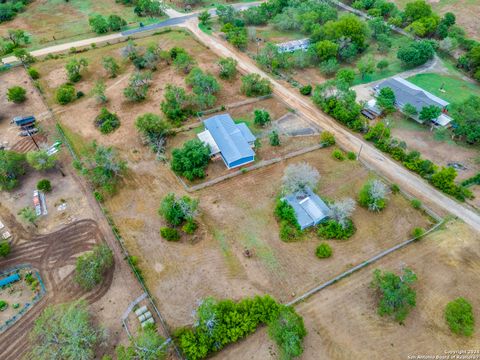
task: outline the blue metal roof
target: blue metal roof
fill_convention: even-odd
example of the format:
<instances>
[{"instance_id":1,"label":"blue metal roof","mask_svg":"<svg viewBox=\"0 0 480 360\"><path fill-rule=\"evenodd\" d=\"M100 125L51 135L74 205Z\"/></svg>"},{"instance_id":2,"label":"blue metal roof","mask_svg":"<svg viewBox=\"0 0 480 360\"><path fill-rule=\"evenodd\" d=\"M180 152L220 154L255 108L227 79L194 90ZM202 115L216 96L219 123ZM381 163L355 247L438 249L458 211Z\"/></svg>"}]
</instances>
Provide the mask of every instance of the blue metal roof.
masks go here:
<instances>
[{"instance_id":1,"label":"blue metal roof","mask_svg":"<svg viewBox=\"0 0 480 360\"><path fill-rule=\"evenodd\" d=\"M218 147L228 167L230 167L230 164L237 162L242 159L254 157L255 153L250 144L255 140L255 136L251 132L245 124L235 124L229 114L220 114L204 120L205 127L210 133Z\"/></svg>"},{"instance_id":2,"label":"blue metal roof","mask_svg":"<svg viewBox=\"0 0 480 360\"><path fill-rule=\"evenodd\" d=\"M308 227L315 225L328 218L328 215L330 210L323 200L318 197L311 189L308 188L303 191L288 195L283 199L290 205L291 205L295 212L297 220L302 230Z\"/></svg>"},{"instance_id":3,"label":"blue metal roof","mask_svg":"<svg viewBox=\"0 0 480 360\"><path fill-rule=\"evenodd\" d=\"M18 273L16 273L2 279L0 279L0 287L2 287L9 284L17 281L20 280Z\"/></svg>"}]
</instances>

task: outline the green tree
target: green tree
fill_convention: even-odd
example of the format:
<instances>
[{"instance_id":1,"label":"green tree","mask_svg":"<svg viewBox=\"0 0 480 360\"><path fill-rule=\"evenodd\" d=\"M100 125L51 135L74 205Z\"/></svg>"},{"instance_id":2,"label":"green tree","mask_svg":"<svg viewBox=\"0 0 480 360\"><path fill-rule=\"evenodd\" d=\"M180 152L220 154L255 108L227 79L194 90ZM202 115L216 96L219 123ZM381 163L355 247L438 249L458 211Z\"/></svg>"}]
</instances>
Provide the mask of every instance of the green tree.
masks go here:
<instances>
[{"instance_id":1,"label":"green tree","mask_svg":"<svg viewBox=\"0 0 480 360\"><path fill-rule=\"evenodd\" d=\"M1 241L0 244L0 257L6 257L10 253L11 249L10 245L8 241Z\"/></svg>"},{"instance_id":2,"label":"green tree","mask_svg":"<svg viewBox=\"0 0 480 360\"><path fill-rule=\"evenodd\" d=\"M57 89L55 93L55 97L57 102L62 105L65 105L71 102L75 99L76 95L75 88L73 85L68 84L64 84L57 88Z\"/></svg>"},{"instance_id":3,"label":"green tree","mask_svg":"<svg viewBox=\"0 0 480 360\"><path fill-rule=\"evenodd\" d=\"M162 360L166 358L168 344L164 338L160 336L153 325L149 325L139 331L138 335L130 339L130 344L126 347L122 345L117 348L117 354L118 360Z\"/></svg>"},{"instance_id":4,"label":"green tree","mask_svg":"<svg viewBox=\"0 0 480 360\"><path fill-rule=\"evenodd\" d=\"M473 95L471 95L468 99L461 103L455 104L452 105L450 113L454 121L455 127L453 127L454 134L463 138L470 143L478 143L480 140L480 122L477 120L480 119L480 97Z\"/></svg>"},{"instance_id":5,"label":"green tree","mask_svg":"<svg viewBox=\"0 0 480 360\"><path fill-rule=\"evenodd\" d=\"M95 188L100 189L106 193L110 194L114 193L119 179L123 176L127 168L126 162L118 158L117 152L111 147L105 147L94 142L93 142L80 161L74 163L74 167L92 183Z\"/></svg>"},{"instance_id":6,"label":"green tree","mask_svg":"<svg viewBox=\"0 0 480 360\"><path fill-rule=\"evenodd\" d=\"M408 103L404 105L402 109L402 112L409 117L413 117L417 115L418 113L416 107L409 103Z\"/></svg>"},{"instance_id":7,"label":"green tree","mask_svg":"<svg viewBox=\"0 0 480 360\"><path fill-rule=\"evenodd\" d=\"M21 48L18 48L13 51L14 56L21 61L22 64L27 65L31 64L35 62L35 58L25 49Z\"/></svg>"},{"instance_id":8,"label":"green tree","mask_svg":"<svg viewBox=\"0 0 480 360\"><path fill-rule=\"evenodd\" d=\"M303 352L303 339L307 334L302 317L297 314L291 307L281 306L277 317L269 324L268 331L269 335L277 344L280 350L280 359L291 359L300 356Z\"/></svg>"},{"instance_id":9,"label":"green tree","mask_svg":"<svg viewBox=\"0 0 480 360\"><path fill-rule=\"evenodd\" d=\"M249 97L262 96L271 94L272 91L270 81L261 77L260 74L253 73L246 75L242 76L241 81L242 79L241 92Z\"/></svg>"},{"instance_id":10,"label":"green tree","mask_svg":"<svg viewBox=\"0 0 480 360\"><path fill-rule=\"evenodd\" d=\"M25 166L26 162L25 155L17 152L5 150L0 150L0 190L10 190L14 188L18 185L18 178L25 174Z\"/></svg>"},{"instance_id":11,"label":"green tree","mask_svg":"<svg viewBox=\"0 0 480 360\"><path fill-rule=\"evenodd\" d=\"M216 8L216 13L220 21L224 24L229 23L233 23L235 19L236 12L232 5L218 5Z\"/></svg>"},{"instance_id":12,"label":"green tree","mask_svg":"<svg viewBox=\"0 0 480 360\"><path fill-rule=\"evenodd\" d=\"M220 90L220 86L214 76L210 74L204 72L199 68L197 67L192 69L190 73L185 80L187 84L192 87L193 92L196 96L196 102L200 109L203 109L211 107L215 104L216 100L215 94Z\"/></svg>"},{"instance_id":13,"label":"green tree","mask_svg":"<svg viewBox=\"0 0 480 360\"><path fill-rule=\"evenodd\" d=\"M168 195L164 197L159 208L158 213L172 226L179 226L188 221L194 221L197 215L199 202L197 199L192 199L188 196L178 197L173 193L169 193Z\"/></svg>"},{"instance_id":14,"label":"green tree","mask_svg":"<svg viewBox=\"0 0 480 360\"><path fill-rule=\"evenodd\" d=\"M101 79L96 81L94 86L91 91L91 94L94 96L98 103L105 103L109 100L108 99L105 93L106 87L105 82Z\"/></svg>"},{"instance_id":15,"label":"green tree","mask_svg":"<svg viewBox=\"0 0 480 360\"><path fill-rule=\"evenodd\" d=\"M19 86L13 86L7 90L7 100L14 103L21 103L25 101L26 99L26 91L23 87Z\"/></svg>"},{"instance_id":16,"label":"green tree","mask_svg":"<svg viewBox=\"0 0 480 360\"><path fill-rule=\"evenodd\" d=\"M349 68L343 68L339 70L338 70L335 78L337 81L342 83L349 87L352 85L355 78L355 72L353 69Z\"/></svg>"},{"instance_id":17,"label":"green tree","mask_svg":"<svg viewBox=\"0 0 480 360\"><path fill-rule=\"evenodd\" d=\"M118 75L120 68L116 61L113 57L109 56L107 56L102 58L102 64L104 68L108 73L111 78L115 78Z\"/></svg>"},{"instance_id":18,"label":"green tree","mask_svg":"<svg viewBox=\"0 0 480 360\"><path fill-rule=\"evenodd\" d=\"M431 106L426 106L422 108L419 115L419 119L423 121L431 121L436 119L440 116L441 112L440 108L434 105L429 105Z\"/></svg>"},{"instance_id":19,"label":"green tree","mask_svg":"<svg viewBox=\"0 0 480 360\"><path fill-rule=\"evenodd\" d=\"M401 323L405 320L411 308L413 308L416 304L416 291L410 286L417 281L417 276L410 268L404 268L401 277L392 272L382 272L378 269L374 270L373 279L371 285L378 293L379 297L378 308L378 312L380 316L389 315L393 316L395 320Z\"/></svg>"},{"instance_id":20,"label":"green tree","mask_svg":"<svg viewBox=\"0 0 480 360\"><path fill-rule=\"evenodd\" d=\"M192 181L197 178L201 178L205 177L205 170L210 160L210 151L209 147L199 140L197 139L186 141L181 149L173 149L172 154L171 167L173 171L179 175L183 176L189 180Z\"/></svg>"},{"instance_id":21,"label":"green tree","mask_svg":"<svg viewBox=\"0 0 480 360\"><path fill-rule=\"evenodd\" d=\"M164 99L161 104L161 109L167 118L177 125L186 120L191 112L191 105L193 101L192 97L188 95L184 89L171 84L167 84Z\"/></svg>"},{"instance_id":22,"label":"green tree","mask_svg":"<svg viewBox=\"0 0 480 360\"><path fill-rule=\"evenodd\" d=\"M35 211L32 207L23 207L18 213L18 214L23 220L36 226L35 221L36 221L38 217Z\"/></svg>"},{"instance_id":23,"label":"green tree","mask_svg":"<svg viewBox=\"0 0 480 360\"><path fill-rule=\"evenodd\" d=\"M445 309L445 318L448 324L451 331L456 334L466 336L471 336L474 331L474 323L475 325L473 310L472 305L465 299L460 297L448 303Z\"/></svg>"},{"instance_id":24,"label":"green tree","mask_svg":"<svg viewBox=\"0 0 480 360\"><path fill-rule=\"evenodd\" d=\"M333 252L333 251L330 245L329 244L324 242L325 243L322 243L316 248L315 253L316 256L321 259L324 258L328 258L332 256Z\"/></svg>"},{"instance_id":25,"label":"green tree","mask_svg":"<svg viewBox=\"0 0 480 360\"><path fill-rule=\"evenodd\" d=\"M196 61L194 60L192 56L185 52L180 52L175 58L173 62L174 67L179 71L181 71L185 74L188 74L191 70L196 64Z\"/></svg>"},{"instance_id":26,"label":"green tree","mask_svg":"<svg viewBox=\"0 0 480 360\"><path fill-rule=\"evenodd\" d=\"M365 22L355 15L351 14L345 14L335 21L328 21L321 30L321 34L324 39L333 41L337 41L343 38L348 39L360 50L365 48L365 43L368 36L368 28Z\"/></svg>"},{"instance_id":27,"label":"green tree","mask_svg":"<svg viewBox=\"0 0 480 360\"><path fill-rule=\"evenodd\" d=\"M37 184L37 189L41 191L48 192L50 192L52 188L50 180L46 179L41 179Z\"/></svg>"},{"instance_id":28,"label":"green tree","mask_svg":"<svg viewBox=\"0 0 480 360\"><path fill-rule=\"evenodd\" d=\"M201 24L205 26L209 25L211 18L211 16L209 12L205 10L206 11L202 11L204 12L199 13L198 18Z\"/></svg>"},{"instance_id":29,"label":"green tree","mask_svg":"<svg viewBox=\"0 0 480 360\"><path fill-rule=\"evenodd\" d=\"M138 102L145 100L147 96L148 90L150 86L152 78L152 74L149 70L145 72L135 72L130 78L128 86L124 90L124 95L127 99L131 101Z\"/></svg>"},{"instance_id":30,"label":"green tree","mask_svg":"<svg viewBox=\"0 0 480 360\"><path fill-rule=\"evenodd\" d=\"M408 22L412 22L419 19L431 16L432 12L431 6L423 0L418 0L407 3L405 7L404 15Z\"/></svg>"},{"instance_id":31,"label":"green tree","mask_svg":"<svg viewBox=\"0 0 480 360\"><path fill-rule=\"evenodd\" d=\"M127 25L127 23L124 19L117 15L113 14L111 16L110 14L107 21L108 23L109 30L114 31L120 31L123 27Z\"/></svg>"},{"instance_id":32,"label":"green tree","mask_svg":"<svg viewBox=\"0 0 480 360\"><path fill-rule=\"evenodd\" d=\"M169 124L165 121L159 116L155 114L151 113L147 113L143 115L138 117L135 123L135 126L142 136L145 142L147 142L151 147L153 151L160 155L164 153L165 149L166 138L169 133Z\"/></svg>"},{"instance_id":33,"label":"green tree","mask_svg":"<svg viewBox=\"0 0 480 360\"><path fill-rule=\"evenodd\" d=\"M376 66L379 71L383 71L388 68L389 64L388 60L384 59L383 59L379 61Z\"/></svg>"},{"instance_id":34,"label":"green tree","mask_svg":"<svg viewBox=\"0 0 480 360\"><path fill-rule=\"evenodd\" d=\"M395 94L391 88L389 87L385 87L380 90L380 91L376 99L376 103L384 113L391 113L395 111L395 100L396 102Z\"/></svg>"},{"instance_id":35,"label":"green tree","mask_svg":"<svg viewBox=\"0 0 480 360\"><path fill-rule=\"evenodd\" d=\"M419 41L413 41L407 45L400 47L397 53L397 58L403 62L404 66L411 68L419 66L425 64L429 60L433 58L435 53L435 50L432 44L429 40L421 40Z\"/></svg>"},{"instance_id":36,"label":"green tree","mask_svg":"<svg viewBox=\"0 0 480 360\"><path fill-rule=\"evenodd\" d=\"M267 110L255 109L254 112L254 124L258 126L263 127L267 125L271 120L270 115Z\"/></svg>"},{"instance_id":37,"label":"green tree","mask_svg":"<svg viewBox=\"0 0 480 360\"><path fill-rule=\"evenodd\" d=\"M279 135L277 131L273 130L269 135L269 142L271 146L280 146L281 144Z\"/></svg>"},{"instance_id":38,"label":"green tree","mask_svg":"<svg viewBox=\"0 0 480 360\"><path fill-rule=\"evenodd\" d=\"M72 58L66 65L65 67L67 72L68 79L73 82L78 82L81 78L81 71L86 69L88 65L88 62L86 58L82 58L78 59L76 58Z\"/></svg>"},{"instance_id":39,"label":"green tree","mask_svg":"<svg viewBox=\"0 0 480 360\"><path fill-rule=\"evenodd\" d=\"M9 29L7 35L8 38L12 43L14 47L18 47L29 44L30 42L30 37L27 33L27 32L21 29Z\"/></svg>"},{"instance_id":40,"label":"green tree","mask_svg":"<svg viewBox=\"0 0 480 360\"><path fill-rule=\"evenodd\" d=\"M99 115L95 118L95 126L99 129L101 133L106 134L110 133L116 130L120 125L120 121L117 115L114 113L109 112L107 108L103 107L102 108Z\"/></svg>"},{"instance_id":41,"label":"green tree","mask_svg":"<svg viewBox=\"0 0 480 360\"><path fill-rule=\"evenodd\" d=\"M375 64L373 58L369 56L369 57L362 58L358 63L357 66L361 76L362 80L364 80L366 76L373 73L375 68Z\"/></svg>"},{"instance_id":42,"label":"green tree","mask_svg":"<svg viewBox=\"0 0 480 360\"><path fill-rule=\"evenodd\" d=\"M223 79L229 80L234 79L237 73L237 61L234 59L229 57L227 58L223 58L218 61L219 71L219 77Z\"/></svg>"},{"instance_id":43,"label":"green tree","mask_svg":"<svg viewBox=\"0 0 480 360\"><path fill-rule=\"evenodd\" d=\"M50 169L54 167L57 163L57 159L55 155L49 156L46 150L41 150L37 151L31 151L27 153L26 157L27 163L35 169L41 171Z\"/></svg>"},{"instance_id":44,"label":"green tree","mask_svg":"<svg viewBox=\"0 0 480 360\"><path fill-rule=\"evenodd\" d=\"M102 281L106 271L113 266L113 254L110 248L105 243L94 246L92 250L84 254L77 258L76 265L75 280L80 286L86 290L91 290Z\"/></svg>"},{"instance_id":45,"label":"green tree","mask_svg":"<svg viewBox=\"0 0 480 360\"><path fill-rule=\"evenodd\" d=\"M61 359L74 360L72 359L93 360L95 356L95 348L105 337L105 333L94 325L92 317L88 310L87 305L83 300L77 302L48 306L42 313L35 322L31 335L32 340L34 344L31 354L31 358L40 360Z\"/></svg>"},{"instance_id":46,"label":"green tree","mask_svg":"<svg viewBox=\"0 0 480 360\"><path fill-rule=\"evenodd\" d=\"M89 24L94 32L98 34L100 34L105 33L109 31L109 25L107 19L101 15L97 14L95 15L91 15L89 18Z\"/></svg>"},{"instance_id":47,"label":"green tree","mask_svg":"<svg viewBox=\"0 0 480 360\"><path fill-rule=\"evenodd\" d=\"M316 54L321 62L337 56L338 50L339 48L337 44L329 40L324 40L317 42L315 45Z\"/></svg>"},{"instance_id":48,"label":"green tree","mask_svg":"<svg viewBox=\"0 0 480 360\"><path fill-rule=\"evenodd\" d=\"M159 1L153 0L136 0L134 10L135 14L139 16L148 16L152 17L161 16L165 14L165 7L164 3Z\"/></svg>"}]
</instances>

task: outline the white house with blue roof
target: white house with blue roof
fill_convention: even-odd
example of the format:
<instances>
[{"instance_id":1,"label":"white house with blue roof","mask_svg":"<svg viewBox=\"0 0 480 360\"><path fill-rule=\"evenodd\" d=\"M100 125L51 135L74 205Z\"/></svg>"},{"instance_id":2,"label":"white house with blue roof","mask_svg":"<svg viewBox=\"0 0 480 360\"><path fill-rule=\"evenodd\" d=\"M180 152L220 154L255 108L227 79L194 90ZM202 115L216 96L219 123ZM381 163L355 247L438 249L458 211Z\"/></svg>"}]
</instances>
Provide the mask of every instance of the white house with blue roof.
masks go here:
<instances>
[{"instance_id":1,"label":"white house with blue roof","mask_svg":"<svg viewBox=\"0 0 480 360\"><path fill-rule=\"evenodd\" d=\"M309 227L316 225L328 219L328 217L330 210L323 200L309 188L303 190L286 196L282 199L287 202L293 208L299 225L302 230Z\"/></svg>"},{"instance_id":2,"label":"white house with blue roof","mask_svg":"<svg viewBox=\"0 0 480 360\"><path fill-rule=\"evenodd\" d=\"M206 130L196 135L202 142L210 146L211 154L213 156L219 155L223 160L226 166L230 169L235 168L255 161L255 153L253 149L256 138L255 137L245 123L236 124L229 114L221 114L209 118L203 121Z\"/></svg>"}]
</instances>

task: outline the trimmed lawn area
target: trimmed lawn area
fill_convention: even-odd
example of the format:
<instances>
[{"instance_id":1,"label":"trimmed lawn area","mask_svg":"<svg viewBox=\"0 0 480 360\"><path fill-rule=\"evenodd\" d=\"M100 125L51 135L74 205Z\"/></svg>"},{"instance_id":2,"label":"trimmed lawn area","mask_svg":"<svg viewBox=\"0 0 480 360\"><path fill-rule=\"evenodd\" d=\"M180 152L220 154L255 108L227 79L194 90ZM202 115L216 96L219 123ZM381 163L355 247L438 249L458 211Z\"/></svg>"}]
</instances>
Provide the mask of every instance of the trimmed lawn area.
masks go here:
<instances>
[{"instance_id":1,"label":"trimmed lawn area","mask_svg":"<svg viewBox=\"0 0 480 360\"><path fill-rule=\"evenodd\" d=\"M434 73L425 73L423 74L419 74L412 77L408 78L409 81L422 88L443 99L452 103L461 102L467 99L471 95L475 95L480 96L480 86L477 85L456 77ZM443 87L444 91L439 90Z\"/></svg>"}]
</instances>

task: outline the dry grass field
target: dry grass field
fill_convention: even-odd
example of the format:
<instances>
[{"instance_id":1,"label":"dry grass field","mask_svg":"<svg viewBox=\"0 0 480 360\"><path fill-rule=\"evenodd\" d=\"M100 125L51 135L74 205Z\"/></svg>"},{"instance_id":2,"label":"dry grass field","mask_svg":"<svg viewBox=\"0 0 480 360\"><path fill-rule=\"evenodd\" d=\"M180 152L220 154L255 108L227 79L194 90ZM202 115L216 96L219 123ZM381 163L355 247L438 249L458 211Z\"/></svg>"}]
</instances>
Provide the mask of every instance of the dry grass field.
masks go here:
<instances>
[{"instance_id":1,"label":"dry grass field","mask_svg":"<svg viewBox=\"0 0 480 360\"><path fill-rule=\"evenodd\" d=\"M299 359L310 360L316 359L337 360L364 359L384 359L399 360L408 359L408 355L444 355L445 351L467 349L478 350L480 345L478 325L475 334L470 338L462 338L451 333L443 317L444 306L450 301L461 296L467 298L473 304L475 319L480 318L480 303L477 284L480 273L480 250L478 246L479 236L466 225L458 221L451 221L445 228L393 254L326 289L296 307L304 319L308 333L304 344L305 352ZM407 265L415 271L419 279L415 287L417 291L417 306L410 314L403 325L377 315L375 299L372 291L369 287L373 269L377 268L398 271L402 265ZM245 359L254 360L275 359L275 349L264 328L244 341L225 350L214 359Z\"/></svg>"}]
</instances>

